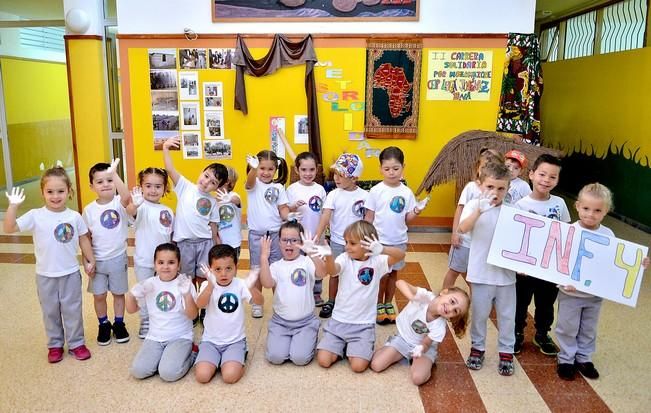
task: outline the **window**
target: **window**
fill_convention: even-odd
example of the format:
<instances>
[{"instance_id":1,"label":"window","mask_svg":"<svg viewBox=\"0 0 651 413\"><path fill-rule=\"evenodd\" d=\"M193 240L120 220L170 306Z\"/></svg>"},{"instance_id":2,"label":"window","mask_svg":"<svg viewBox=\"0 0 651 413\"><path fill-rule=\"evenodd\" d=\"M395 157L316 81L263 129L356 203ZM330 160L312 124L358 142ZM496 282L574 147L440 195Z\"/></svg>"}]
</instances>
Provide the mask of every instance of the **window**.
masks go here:
<instances>
[{"instance_id":1,"label":"window","mask_svg":"<svg viewBox=\"0 0 651 413\"><path fill-rule=\"evenodd\" d=\"M554 26L549 28L542 31L540 37L541 56L541 60L550 62L558 60L558 37L559 33L558 26Z\"/></svg>"},{"instance_id":2,"label":"window","mask_svg":"<svg viewBox=\"0 0 651 413\"><path fill-rule=\"evenodd\" d=\"M604 8L602 22L601 42L600 53L607 53L634 49L643 47L644 43L644 36L647 11L647 0L626 0L611 5Z\"/></svg>"},{"instance_id":3,"label":"window","mask_svg":"<svg viewBox=\"0 0 651 413\"><path fill-rule=\"evenodd\" d=\"M565 54L564 58L569 59L593 55L596 23L596 11L592 11L572 18L567 20L566 25L565 48Z\"/></svg>"},{"instance_id":4,"label":"window","mask_svg":"<svg viewBox=\"0 0 651 413\"><path fill-rule=\"evenodd\" d=\"M21 27L19 33L21 46L32 47L47 50L61 52L65 51L64 41L63 37L65 33L64 28L58 27Z\"/></svg>"}]
</instances>

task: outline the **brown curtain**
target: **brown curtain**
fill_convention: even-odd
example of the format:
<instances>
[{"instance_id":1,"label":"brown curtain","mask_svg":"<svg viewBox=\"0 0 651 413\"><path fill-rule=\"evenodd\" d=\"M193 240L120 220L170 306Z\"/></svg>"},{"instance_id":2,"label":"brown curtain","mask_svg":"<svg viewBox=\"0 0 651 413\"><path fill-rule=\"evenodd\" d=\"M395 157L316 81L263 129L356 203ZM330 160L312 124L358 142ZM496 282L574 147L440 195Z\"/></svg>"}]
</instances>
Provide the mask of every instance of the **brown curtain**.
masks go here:
<instances>
[{"instance_id":1,"label":"brown curtain","mask_svg":"<svg viewBox=\"0 0 651 413\"><path fill-rule=\"evenodd\" d=\"M314 73L314 66L317 60L311 35L307 35L302 41L292 42L283 35L276 34L269 51L265 56L259 59L254 59L250 53L242 37L238 35L235 55L233 61L236 66L235 100L234 109L247 114L248 110L244 77L245 73L254 76L259 77L271 74L284 66L291 66L301 64L306 64L305 86L308 108L309 148L315 154L318 163L322 163L322 153L320 139L320 132Z\"/></svg>"}]
</instances>

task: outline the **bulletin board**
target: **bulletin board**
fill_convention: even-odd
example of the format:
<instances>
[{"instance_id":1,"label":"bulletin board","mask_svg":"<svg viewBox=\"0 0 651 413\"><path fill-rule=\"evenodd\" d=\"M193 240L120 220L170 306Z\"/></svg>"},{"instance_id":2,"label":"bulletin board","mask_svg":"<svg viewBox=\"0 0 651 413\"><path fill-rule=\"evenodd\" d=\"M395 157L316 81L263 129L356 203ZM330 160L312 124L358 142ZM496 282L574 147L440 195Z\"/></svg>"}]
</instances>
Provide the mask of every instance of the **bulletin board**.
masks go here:
<instances>
[{"instance_id":1,"label":"bulletin board","mask_svg":"<svg viewBox=\"0 0 651 413\"><path fill-rule=\"evenodd\" d=\"M366 67L366 39L361 37L351 38L315 37L315 45L318 61L315 70L324 165L325 169L343 152L358 153L365 165L362 179L381 179L378 156L382 148L397 145L405 152L405 178L412 189L417 187L434 158L448 141L459 133L473 129L494 130L497 114L506 41L504 36L485 38L467 38L423 37L423 57L431 50L489 50L493 52L493 72L497 75L492 81L492 92L486 101L447 101L426 99L428 76L425 60L422 69L419 131L416 140L364 140L364 98ZM272 75L258 78L246 75L246 86L249 109L247 116L234 109L235 70L198 70L200 112L204 113L203 83L208 82L221 82L223 86L224 137L232 143L232 159L218 161L236 169L241 175L235 190L246 200L244 186L247 154L270 148L270 118L285 117L285 133L295 154L309 149L307 144L295 143L295 116L307 114L307 100L304 87L305 66L283 68ZM126 36L120 37L121 80L127 159L128 184L134 186L136 173L147 166L163 166L162 151L154 151L148 51L153 48L235 48L235 37L208 38L191 41L179 38L139 38ZM450 226L455 207L454 185L436 187L432 192L432 201L420 218L425 225ZM175 168L192 182L211 160L184 159L181 152L174 152L173 157ZM259 38L250 37L245 41L254 57L259 58L267 52L272 38L263 36ZM175 201L173 193L162 201L174 207Z\"/></svg>"}]
</instances>

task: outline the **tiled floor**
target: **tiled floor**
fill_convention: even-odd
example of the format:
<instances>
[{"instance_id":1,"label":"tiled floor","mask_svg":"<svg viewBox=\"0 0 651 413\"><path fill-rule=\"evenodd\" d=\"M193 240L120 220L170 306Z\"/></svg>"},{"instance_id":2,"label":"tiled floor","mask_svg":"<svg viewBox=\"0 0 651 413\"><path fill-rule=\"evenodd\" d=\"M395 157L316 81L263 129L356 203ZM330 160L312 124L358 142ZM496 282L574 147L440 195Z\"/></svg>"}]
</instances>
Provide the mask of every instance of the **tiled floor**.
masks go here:
<instances>
[{"instance_id":1,"label":"tiled floor","mask_svg":"<svg viewBox=\"0 0 651 413\"><path fill-rule=\"evenodd\" d=\"M267 320L271 313L271 291L265 291L265 318L261 320L247 319L247 333L250 351L245 377L236 385L225 385L217 375L207 386L196 383L191 373L177 383L164 383L157 377L138 382L129 376L128 368L140 345L137 333L137 315L128 315L126 320L133 337L129 343L99 347L95 342L96 322L90 296L85 296L84 312L87 343L93 355L89 361L80 362L66 356L61 363L52 366L46 362L45 338L37 296L35 291L33 249L30 236L0 236L0 352L0 412L53 411L160 411L187 412L206 411L415 412L483 412L564 412L637 412L648 411L651 399L649 390L651 357L649 350L651 317L651 293L649 276L644 280L637 308L631 308L609 302L603 304L595 363L603 376L597 381L578 380L570 383L559 380L555 373L555 359L540 355L529 341L518 358L514 377L502 377L497 374L496 327L489 325L485 368L479 371L469 371L464 364L470 345L468 336L457 340L450 331L439 349L439 356L431 380L419 388L409 383L407 364L396 365L380 375L370 371L360 374L352 373L346 362L340 362L328 371L313 363L305 367L269 365L264 358ZM408 265L400 275L413 284L439 289L446 268L449 234L412 233L407 257ZM627 226L608 222L618 236L648 245L651 237ZM378 346L395 330L395 326L381 326L376 329ZM245 248L239 274L245 276L248 265L248 252ZM399 295L396 300L400 308L406 303ZM135 281L130 268L130 283Z\"/></svg>"}]
</instances>

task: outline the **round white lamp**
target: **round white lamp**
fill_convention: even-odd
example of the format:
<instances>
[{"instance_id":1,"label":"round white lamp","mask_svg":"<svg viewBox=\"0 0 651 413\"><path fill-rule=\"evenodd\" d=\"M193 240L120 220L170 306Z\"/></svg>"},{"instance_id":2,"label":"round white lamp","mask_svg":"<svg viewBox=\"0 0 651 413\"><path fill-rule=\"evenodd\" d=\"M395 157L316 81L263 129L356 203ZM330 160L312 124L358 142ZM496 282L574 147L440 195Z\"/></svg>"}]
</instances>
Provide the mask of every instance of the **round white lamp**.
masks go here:
<instances>
[{"instance_id":1,"label":"round white lamp","mask_svg":"<svg viewBox=\"0 0 651 413\"><path fill-rule=\"evenodd\" d=\"M81 34L86 32L90 26L90 19L88 15L84 10L78 9L71 9L66 13L65 19L66 27L72 32Z\"/></svg>"}]
</instances>

